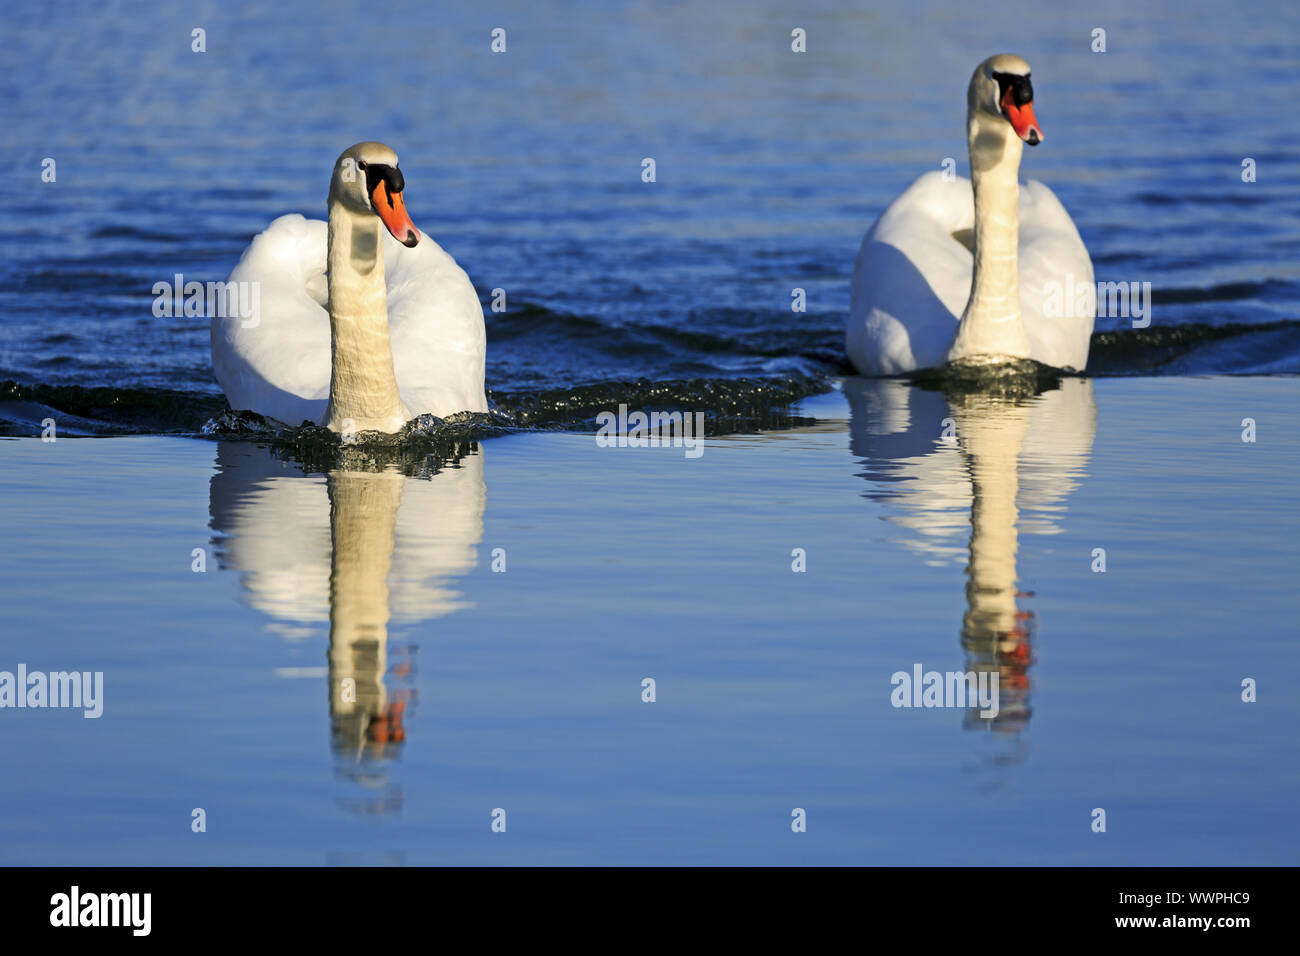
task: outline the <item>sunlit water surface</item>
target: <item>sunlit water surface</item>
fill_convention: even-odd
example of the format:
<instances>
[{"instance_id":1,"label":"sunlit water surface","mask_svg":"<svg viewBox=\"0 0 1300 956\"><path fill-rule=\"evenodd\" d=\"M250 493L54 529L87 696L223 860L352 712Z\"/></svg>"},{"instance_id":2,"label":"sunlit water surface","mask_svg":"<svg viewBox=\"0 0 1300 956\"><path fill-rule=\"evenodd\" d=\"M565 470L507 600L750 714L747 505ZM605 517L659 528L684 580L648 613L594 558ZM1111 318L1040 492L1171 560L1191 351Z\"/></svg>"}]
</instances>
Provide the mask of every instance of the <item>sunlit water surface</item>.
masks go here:
<instances>
[{"instance_id":1,"label":"sunlit water surface","mask_svg":"<svg viewBox=\"0 0 1300 956\"><path fill-rule=\"evenodd\" d=\"M153 316L155 282L223 280L253 235L285 212L324 218L330 163L353 141L389 141L400 154L411 216L464 265L485 300L502 288L508 311L488 313L488 388L498 400L591 385L615 401L627 380L795 379L814 392L843 368L843 328L853 259L864 232L889 199L950 157L965 175L965 89L974 65L995 52L1014 50L1031 62L1044 145L1026 152L1021 176L1050 184L1078 224L1101 281L1151 282L1151 330L1136 341L1128 317L1102 317L1098 330L1127 334L1094 345L1094 373L1300 371L1300 170L1295 102L1300 99L1300 7L1288 2L1253 4L1102 2L1081 9L1012 0L991 2L771 3L572 4L566 13L532 3L363 4L331 9L298 0L251 6L57 3L0 31L0 139L12 174L0 179L0 375L25 385L128 386L214 396L207 318ZM129 408L101 410L119 430L137 421ZM193 417L166 407L163 424L192 429ZM491 53L491 29L507 29L507 52ZM807 53L791 52L793 27L807 31ZM43 159L57 161L57 182L40 182ZM206 29L206 53L190 50L195 27ZM793 289L805 290L807 312L791 312ZM1093 53L1093 29L1106 29L1106 53ZM656 160L656 182L642 182L643 159ZM1256 182L1242 182L1244 159L1256 163ZM42 397L66 412L76 396ZM677 390L695 408L700 385Z\"/></svg>"},{"instance_id":2,"label":"sunlit water surface","mask_svg":"<svg viewBox=\"0 0 1300 956\"><path fill-rule=\"evenodd\" d=\"M519 434L464 447L413 476L345 468L314 474L251 443L149 438L0 440L0 603L7 609L2 669L103 671L104 715L33 709L1 712L0 861L14 863L487 863L1292 864L1298 850L1296 569L1300 518L1293 475L1300 462L1294 377L1072 381L1027 401L952 396L858 379L797 409L810 423L794 430L709 440L697 459L676 448L600 448L591 435ZM999 673L1000 713L989 721L966 709L891 707L892 674L924 669ZM1258 681L1258 702L1241 701L1243 679ZM793 809L807 812L807 833L791 832ZM1091 832L1093 809L1107 811L1107 832ZM206 811L206 833L191 832L193 809ZM1256 421L1255 442L1242 441L1242 418ZM496 809L505 810L506 832L490 829Z\"/></svg>"},{"instance_id":3,"label":"sunlit water surface","mask_svg":"<svg viewBox=\"0 0 1300 956\"><path fill-rule=\"evenodd\" d=\"M259 6L51 3L1 31L0 383L0 435L33 436L54 416L59 440L0 439L0 667L104 672L104 713L0 710L0 863L1295 863L1297 771L1297 378L1189 375L1300 371L1299 9L1294 4L959 3L578 5L567 15L537 4L369 4L339 11L292 0ZM155 282L223 279L253 235L287 211L323 217L329 165L346 145L381 138L399 150L413 219L464 264L485 301L504 288L508 310L488 313L488 388L499 409L527 424L568 424L647 395L712 416L706 450L598 448L591 434L515 434L459 447L407 470L304 466L250 442L181 439L224 405L211 374L206 317L154 317ZM1048 182L1076 220L1101 280L1152 283L1151 329L1102 316L1086 379L1016 402L840 379L850 268L863 232L892 196L951 156L964 174L964 88L975 63L1008 49L1030 61L1045 144L1027 153L1021 175ZM914 668L999 674L1000 713L890 706L891 674ZM775 401L806 395L783 431L754 432ZM495 26L507 28L508 52L489 52ZM808 53L790 52L793 27L807 30ZM193 28L206 29L207 53L190 51ZM57 181L40 182L43 159L57 160ZM75 432L154 436L74 440Z\"/></svg>"}]
</instances>

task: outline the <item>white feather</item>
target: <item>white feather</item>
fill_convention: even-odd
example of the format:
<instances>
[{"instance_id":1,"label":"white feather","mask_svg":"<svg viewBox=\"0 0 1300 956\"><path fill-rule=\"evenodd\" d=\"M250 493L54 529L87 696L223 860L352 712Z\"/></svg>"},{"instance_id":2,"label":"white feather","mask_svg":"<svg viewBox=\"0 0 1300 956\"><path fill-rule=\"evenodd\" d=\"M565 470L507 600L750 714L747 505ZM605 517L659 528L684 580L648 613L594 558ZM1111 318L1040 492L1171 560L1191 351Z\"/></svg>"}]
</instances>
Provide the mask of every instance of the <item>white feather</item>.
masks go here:
<instances>
[{"instance_id":1,"label":"white feather","mask_svg":"<svg viewBox=\"0 0 1300 956\"><path fill-rule=\"evenodd\" d=\"M942 365L970 294L974 258L969 248L953 236L974 229L974 204L971 180L959 177L947 182L941 171L925 173L887 207L864 237L853 271L847 345L849 356L857 370L867 375L893 375ZM1073 314L1066 308L1058 318L1044 314L1048 283L1084 285L1094 285L1093 264L1073 222L1053 192L1039 181L1020 184L1018 264L1021 317L1035 360L1061 369L1082 370L1086 364L1094 314Z\"/></svg>"},{"instance_id":2,"label":"white feather","mask_svg":"<svg viewBox=\"0 0 1300 956\"><path fill-rule=\"evenodd\" d=\"M321 422L328 404L331 372L331 343L326 284L327 223L295 214L279 217L252 242L228 277L230 282L257 282L261 293L258 325L247 329L238 315L212 319L213 370L233 409L249 410L295 425L304 421ZM401 397L413 416L426 413L444 417L463 410L480 412L488 410L483 387L486 339L481 305L470 279L450 255L426 234L414 248L407 248L381 229L389 322L395 372Z\"/></svg>"}]
</instances>

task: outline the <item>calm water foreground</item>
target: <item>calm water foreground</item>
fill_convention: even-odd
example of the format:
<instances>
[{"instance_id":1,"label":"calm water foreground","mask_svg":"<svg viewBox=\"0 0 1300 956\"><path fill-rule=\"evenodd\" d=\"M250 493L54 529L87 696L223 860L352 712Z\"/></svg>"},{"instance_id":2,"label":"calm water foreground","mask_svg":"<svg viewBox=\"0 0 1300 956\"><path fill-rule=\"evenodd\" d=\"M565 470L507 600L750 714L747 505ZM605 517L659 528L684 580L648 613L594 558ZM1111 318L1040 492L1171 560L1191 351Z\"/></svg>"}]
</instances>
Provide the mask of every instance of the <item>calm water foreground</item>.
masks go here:
<instances>
[{"instance_id":1,"label":"calm water foreground","mask_svg":"<svg viewBox=\"0 0 1300 956\"><path fill-rule=\"evenodd\" d=\"M1279 377L1072 381L1026 402L952 398L897 384L854 381L797 409L816 424L789 431L711 439L697 460L676 449L600 449L590 434L518 434L481 443L427 478L359 472L311 474L253 444L164 437L0 441L0 598L6 618L3 669L103 671L103 717L53 709L0 711L0 862L27 864L669 863L972 864L1295 864L1300 846L1296 619L1300 379ZM1000 714L988 721L965 709L892 708L891 674L923 669L997 671ZM1258 702L1242 703L1242 679L1258 680ZM1107 832L1091 832L1093 808L1106 809ZM793 809L807 811L807 833L791 832ZM191 832L193 809L204 809L207 832ZM654 678L656 701L643 702L643 679ZM1255 442L1242 441L1244 418L1256 422Z\"/></svg>"}]
</instances>

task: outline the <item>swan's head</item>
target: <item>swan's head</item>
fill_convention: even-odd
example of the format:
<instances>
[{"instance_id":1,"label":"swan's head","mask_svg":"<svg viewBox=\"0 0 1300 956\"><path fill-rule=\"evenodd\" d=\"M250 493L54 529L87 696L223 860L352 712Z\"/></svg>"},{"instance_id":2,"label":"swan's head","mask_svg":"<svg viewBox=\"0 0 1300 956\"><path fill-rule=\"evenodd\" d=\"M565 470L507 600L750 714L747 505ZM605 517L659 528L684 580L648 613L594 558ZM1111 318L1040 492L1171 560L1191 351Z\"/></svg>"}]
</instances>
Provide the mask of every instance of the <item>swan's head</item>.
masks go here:
<instances>
[{"instance_id":1,"label":"swan's head","mask_svg":"<svg viewBox=\"0 0 1300 956\"><path fill-rule=\"evenodd\" d=\"M1032 146L1036 145L1045 138L1037 123L1033 109L1033 91L1030 78L1030 67L1021 57L1011 54L1001 54L988 58L976 68L968 89L968 107L972 115L998 118L1008 123L1020 139Z\"/></svg>"},{"instance_id":2,"label":"swan's head","mask_svg":"<svg viewBox=\"0 0 1300 956\"><path fill-rule=\"evenodd\" d=\"M341 154L335 164L330 190L330 202L340 202L354 212L376 214L394 237L408 247L415 247L421 237L406 211L403 199L404 181L395 151L380 142L363 142L350 147Z\"/></svg>"}]
</instances>

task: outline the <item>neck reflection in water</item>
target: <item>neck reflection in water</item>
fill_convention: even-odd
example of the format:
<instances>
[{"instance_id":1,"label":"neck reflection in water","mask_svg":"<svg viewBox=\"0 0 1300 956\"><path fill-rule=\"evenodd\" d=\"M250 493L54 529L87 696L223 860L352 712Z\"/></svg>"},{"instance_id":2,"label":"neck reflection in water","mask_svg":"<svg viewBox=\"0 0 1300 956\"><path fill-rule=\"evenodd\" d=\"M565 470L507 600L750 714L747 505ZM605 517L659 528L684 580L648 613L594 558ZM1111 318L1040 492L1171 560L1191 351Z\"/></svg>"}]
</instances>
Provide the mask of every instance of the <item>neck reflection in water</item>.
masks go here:
<instances>
[{"instance_id":1,"label":"neck reflection in water","mask_svg":"<svg viewBox=\"0 0 1300 956\"><path fill-rule=\"evenodd\" d=\"M966 571L966 604L960 631L966 671L998 673L999 707L995 718L982 719L974 707L964 711L964 727L1017 734L1030 721L1030 671L1033 661L1034 614L1017 601L1034 597L1017 589L1017 560L1020 534L1051 535L1063 530L1064 501L1084 476L1095 433L1096 409L1090 380L1069 377L1015 396L951 388L945 391L926 390L898 380L852 379L843 384L851 409L850 446L871 489L864 494L887 507L886 519L906 532L896 542L935 566L964 562ZM926 669L956 670L925 661Z\"/></svg>"},{"instance_id":2,"label":"neck reflection in water","mask_svg":"<svg viewBox=\"0 0 1300 956\"><path fill-rule=\"evenodd\" d=\"M334 460L308 466L249 442L219 442L215 470L209 491L214 550L221 569L239 572L246 602L272 619L267 629L289 640L313 639L327 620L329 625L328 668L286 669L287 676L328 674L331 742L340 776L381 792L372 798L345 800L350 809L366 813L395 811L403 802L401 789L389 783L390 768L405 739L404 719L415 698L412 686L414 645L392 648L390 666L389 627L439 618L469 605L452 584L476 566L486 498L482 450L475 442L464 441L417 460L390 460L371 449L342 447Z\"/></svg>"}]
</instances>

